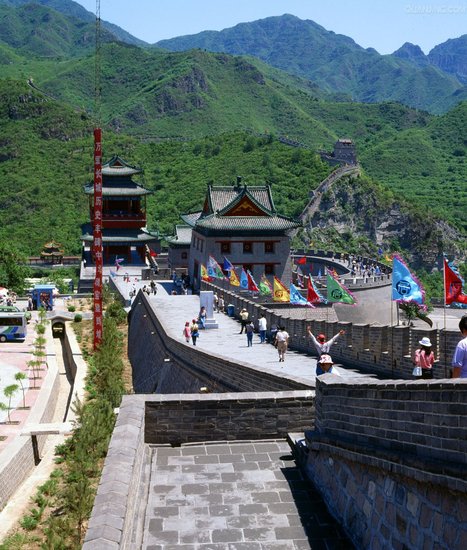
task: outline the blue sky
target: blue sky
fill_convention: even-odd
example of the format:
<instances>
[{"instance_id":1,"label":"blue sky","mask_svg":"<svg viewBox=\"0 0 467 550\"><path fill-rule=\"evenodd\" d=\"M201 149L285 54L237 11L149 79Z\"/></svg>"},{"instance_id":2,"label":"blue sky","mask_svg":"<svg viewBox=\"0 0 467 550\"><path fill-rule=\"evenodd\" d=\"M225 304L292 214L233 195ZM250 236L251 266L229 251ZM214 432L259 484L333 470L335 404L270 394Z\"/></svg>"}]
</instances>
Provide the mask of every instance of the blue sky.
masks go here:
<instances>
[{"instance_id":1,"label":"blue sky","mask_svg":"<svg viewBox=\"0 0 467 550\"><path fill-rule=\"evenodd\" d=\"M405 42L411 42L420 46L425 53L440 43L467 33L467 0L442 0L438 1L408 0L334 0L327 2L315 0L101 0L101 18L120 26L135 36L150 43L163 39L188 34L193 34L206 30L220 30L241 23L276 15L290 13L304 19L310 19L329 30L349 36L363 47L373 47L382 54L391 53ZM96 0L76 0L90 11L95 12Z\"/></svg>"}]
</instances>

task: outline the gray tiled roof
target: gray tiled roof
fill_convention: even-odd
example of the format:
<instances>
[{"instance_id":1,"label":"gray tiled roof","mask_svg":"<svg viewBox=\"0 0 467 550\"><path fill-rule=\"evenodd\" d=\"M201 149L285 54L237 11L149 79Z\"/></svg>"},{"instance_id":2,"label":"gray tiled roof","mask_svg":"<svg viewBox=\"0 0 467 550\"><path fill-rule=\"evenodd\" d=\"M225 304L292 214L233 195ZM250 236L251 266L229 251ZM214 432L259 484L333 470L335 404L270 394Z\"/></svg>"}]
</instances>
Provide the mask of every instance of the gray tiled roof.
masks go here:
<instances>
[{"instance_id":1,"label":"gray tiled roof","mask_svg":"<svg viewBox=\"0 0 467 550\"><path fill-rule=\"evenodd\" d=\"M210 229L236 231L254 230L265 231L284 231L295 228L300 227L301 223L286 217L278 215L268 216L219 216L215 214L199 219L196 224L196 227Z\"/></svg>"},{"instance_id":2,"label":"gray tiled roof","mask_svg":"<svg viewBox=\"0 0 467 550\"><path fill-rule=\"evenodd\" d=\"M151 194L152 192L137 184L117 187L118 186L108 186L104 184L102 188L102 192L103 196L126 196L130 197L135 196L141 196ZM84 190L85 194L90 195L94 194L94 184L88 184L84 186Z\"/></svg>"},{"instance_id":3,"label":"gray tiled roof","mask_svg":"<svg viewBox=\"0 0 467 550\"><path fill-rule=\"evenodd\" d=\"M130 242L140 243L153 242L159 239L158 234L151 234L147 232L136 229L116 230L109 230L104 229L102 233L103 243L132 243ZM93 238L92 234L88 232L82 236L82 240L88 242L92 242Z\"/></svg>"},{"instance_id":4,"label":"gray tiled roof","mask_svg":"<svg viewBox=\"0 0 467 550\"><path fill-rule=\"evenodd\" d=\"M117 155L115 155L106 163L102 165L102 174L105 176L125 176L138 174L142 173L142 169L131 165Z\"/></svg>"},{"instance_id":5,"label":"gray tiled roof","mask_svg":"<svg viewBox=\"0 0 467 550\"><path fill-rule=\"evenodd\" d=\"M182 214L181 217L184 222L190 226L193 227L195 226L196 222L202 213L203 212L196 212L194 213Z\"/></svg>"},{"instance_id":6,"label":"gray tiled roof","mask_svg":"<svg viewBox=\"0 0 467 550\"><path fill-rule=\"evenodd\" d=\"M269 211L273 211L275 208L272 199L269 186L234 187L230 186L215 186L208 189L208 199L210 202L213 212L222 210L240 196L245 193L250 194L254 200L258 202L261 206Z\"/></svg>"},{"instance_id":7,"label":"gray tiled roof","mask_svg":"<svg viewBox=\"0 0 467 550\"><path fill-rule=\"evenodd\" d=\"M191 243L192 231L192 227L184 225L176 225L175 232L177 233L173 236L168 236L164 238L170 243L181 245L190 245Z\"/></svg>"}]
</instances>

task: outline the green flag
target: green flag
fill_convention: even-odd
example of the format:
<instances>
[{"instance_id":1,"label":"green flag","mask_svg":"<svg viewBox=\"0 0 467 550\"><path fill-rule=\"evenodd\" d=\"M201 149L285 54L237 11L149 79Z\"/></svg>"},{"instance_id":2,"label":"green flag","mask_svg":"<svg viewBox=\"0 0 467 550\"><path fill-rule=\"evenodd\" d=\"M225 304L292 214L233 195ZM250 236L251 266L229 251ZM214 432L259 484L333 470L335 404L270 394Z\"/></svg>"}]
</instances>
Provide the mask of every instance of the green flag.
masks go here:
<instances>
[{"instance_id":1,"label":"green flag","mask_svg":"<svg viewBox=\"0 0 467 550\"><path fill-rule=\"evenodd\" d=\"M264 273L260 281L258 287L259 285L260 294L263 295L271 295L272 293L272 289L270 284L268 280L265 276Z\"/></svg>"},{"instance_id":2,"label":"green flag","mask_svg":"<svg viewBox=\"0 0 467 550\"><path fill-rule=\"evenodd\" d=\"M350 304L351 305L356 304L356 300L352 294L331 275L327 274L327 300L330 302Z\"/></svg>"}]
</instances>

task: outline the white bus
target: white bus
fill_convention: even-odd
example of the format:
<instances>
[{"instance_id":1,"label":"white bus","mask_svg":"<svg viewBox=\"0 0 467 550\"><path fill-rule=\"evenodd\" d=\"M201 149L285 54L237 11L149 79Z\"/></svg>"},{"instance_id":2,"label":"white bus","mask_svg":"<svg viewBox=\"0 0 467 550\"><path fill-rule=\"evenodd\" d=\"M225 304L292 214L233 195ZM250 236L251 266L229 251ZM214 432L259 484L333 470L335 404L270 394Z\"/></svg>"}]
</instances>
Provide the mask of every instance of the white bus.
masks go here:
<instances>
[{"instance_id":1,"label":"white bus","mask_svg":"<svg viewBox=\"0 0 467 550\"><path fill-rule=\"evenodd\" d=\"M23 339L25 339L27 332L27 321L25 312L0 312L0 342L13 341Z\"/></svg>"}]
</instances>

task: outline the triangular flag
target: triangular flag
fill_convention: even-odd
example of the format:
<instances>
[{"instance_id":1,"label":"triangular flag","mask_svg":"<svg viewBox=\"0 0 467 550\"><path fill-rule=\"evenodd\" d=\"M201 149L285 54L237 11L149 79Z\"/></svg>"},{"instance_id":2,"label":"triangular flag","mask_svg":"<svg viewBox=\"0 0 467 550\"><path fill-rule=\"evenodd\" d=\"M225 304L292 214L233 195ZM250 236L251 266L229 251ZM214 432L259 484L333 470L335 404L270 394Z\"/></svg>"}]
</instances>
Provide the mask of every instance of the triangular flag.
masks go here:
<instances>
[{"instance_id":1,"label":"triangular flag","mask_svg":"<svg viewBox=\"0 0 467 550\"><path fill-rule=\"evenodd\" d=\"M210 282L212 281L212 278L210 277L206 268L202 263L200 266L201 276L201 278L203 281Z\"/></svg>"},{"instance_id":2,"label":"triangular flag","mask_svg":"<svg viewBox=\"0 0 467 550\"><path fill-rule=\"evenodd\" d=\"M281 302L290 302L290 293L286 286L274 275L274 293L273 297L274 301Z\"/></svg>"},{"instance_id":3,"label":"triangular flag","mask_svg":"<svg viewBox=\"0 0 467 550\"><path fill-rule=\"evenodd\" d=\"M463 293L463 280L458 273L457 273L452 265L450 266L446 258L444 258L444 292L446 305L456 302L458 303L467 304L467 295Z\"/></svg>"},{"instance_id":4,"label":"triangular flag","mask_svg":"<svg viewBox=\"0 0 467 550\"><path fill-rule=\"evenodd\" d=\"M242 270L240 278L240 287L246 290L248 289L248 277L246 272L243 267Z\"/></svg>"},{"instance_id":5,"label":"triangular flag","mask_svg":"<svg viewBox=\"0 0 467 550\"><path fill-rule=\"evenodd\" d=\"M290 303L294 305L307 305L313 307L311 303L309 303L305 297L303 297L297 287L291 283L290 286Z\"/></svg>"},{"instance_id":6,"label":"triangular flag","mask_svg":"<svg viewBox=\"0 0 467 550\"><path fill-rule=\"evenodd\" d=\"M319 303L326 302L325 298L320 294L316 288L312 279L311 275L310 275L308 280L307 295L307 301L310 303Z\"/></svg>"},{"instance_id":7,"label":"triangular flag","mask_svg":"<svg viewBox=\"0 0 467 550\"><path fill-rule=\"evenodd\" d=\"M411 272L401 257L394 255L393 260L392 287L392 301L411 302L415 302L420 305L424 305L424 290L421 284Z\"/></svg>"},{"instance_id":8,"label":"triangular flag","mask_svg":"<svg viewBox=\"0 0 467 550\"><path fill-rule=\"evenodd\" d=\"M355 297L351 294L349 290L342 285L333 277L328 273L327 276L327 301L335 303L343 303L351 305L355 305L356 301Z\"/></svg>"},{"instance_id":9,"label":"triangular flag","mask_svg":"<svg viewBox=\"0 0 467 550\"><path fill-rule=\"evenodd\" d=\"M248 285L248 290L254 292L259 292L259 289L250 271L248 269L247 273Z\"/></svg>"},{"instance_id":10,"label":"triangular flag","mask_svg":"<svg viewBox=\"0 0 467 550\"><path fill-rule=\"evenodd\" d=\"M306 256L304 256L300 258L296 261L296 264L301 265L305 265L307 263L307 259Z\"/></svg>"},{"instance_id":11,"label":"triangular flag","mask_svg":"<svg viewBox=\"0 0 467 550\"><path fill-rule=\"evenodd\" d=\"M259 290L261 295L267 296L272 294L272 288L270 283L266 277L265 274L263 274L260 281L259 286Z\"/></svg>"},{"instance_id":12,"label":"triangular flag","mask_svg":"<svg viewBox=\"0 0 467 550\"><path fill-rule=\"evenodd\" d=\"M226 271L233 271L234 268L231 262L224 256L223 263L223 270Z\"/></svg>"},{"instance_id":13,"label":"triangular flag","mask_svg":"<svg viewBox=\"0 0 467 550\"><path fill-rule=\"evenodd\" d=\"M233 269L230 271L230 275L229 280L231 285L234 286L240 286L240 281L235 271L235 269Z\"/></svg>"},{"instance_id":14,"label":"triangular flag","mask_svg":"<svg viewBox=\"0 0 467 550\"><path fill-rule=\"evenodd\" d=\"M222 269L215 259L211 256L209 256L208 259L208 263L207 267L208 275L213 278L221 279L225 279L226 278L222 270Z\"/></svg>"}]
</instances>

